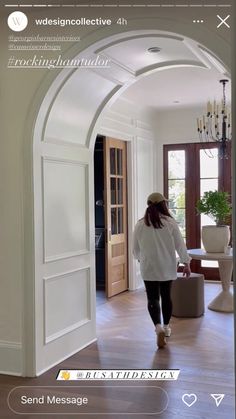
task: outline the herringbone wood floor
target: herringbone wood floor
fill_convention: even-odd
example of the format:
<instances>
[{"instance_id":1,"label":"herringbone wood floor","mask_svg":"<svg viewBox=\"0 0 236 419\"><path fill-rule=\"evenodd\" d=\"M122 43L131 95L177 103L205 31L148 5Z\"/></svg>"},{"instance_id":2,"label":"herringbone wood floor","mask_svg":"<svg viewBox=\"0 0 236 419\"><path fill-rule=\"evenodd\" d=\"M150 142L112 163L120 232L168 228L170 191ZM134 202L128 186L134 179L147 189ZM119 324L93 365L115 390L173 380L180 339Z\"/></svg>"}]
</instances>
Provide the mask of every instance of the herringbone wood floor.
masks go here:
<instances>
[{"instance_id":1,"label":"herringbone wood floor","mask_svg":"<svg viewBox=\"0 0 236 419\"><path fill-rule=\"evenodd\" d=\"M177 368L181 370L178 381L168 382L145 382L127 383L127 385L159 386L166 390L169 396L169 405L166 411L160 415L153 416L142 414L137 417L142 419L154 417L164 419L234 419L233 344L233 314L226 314L211 311L207 309L207 304L218 292L222 288L217 284L205 284L205 301L206 311L203 317L195 319L172 319L172 335L166 348L157 351L154 330L146 308L146 296L144 290L123 293L107 301L103 298L102 293L98 294L97 312L97 342L86 348L38 378L30 379L5 376L0 376L0 398L1 410L0 417L4 419L17 417L14 413L10 412L7 406L6 400L8 392L15 386L22 386L61 385L64 383L55 381L58 369L103 368L119 369L124 368L150 368L156 369ZM195 393L199 400L190 408L184 405L181 398L184 393ZM225 397L218 409L210 395L212 393L224 393ZM130 415L106 415L105 418L123 418L130 419L135 417ZM104 416L77 415L78 418L99 418ZM20 417L30 419L37 418L40 416L29 415ZM67 382L68 385L75 385L75 382ZM68 416L60 415L59 418L68 418ZM117 387L117 397L119 400L119 391ZM54 418L46 414L45 418Z\"/></svg>"}]
</instances>

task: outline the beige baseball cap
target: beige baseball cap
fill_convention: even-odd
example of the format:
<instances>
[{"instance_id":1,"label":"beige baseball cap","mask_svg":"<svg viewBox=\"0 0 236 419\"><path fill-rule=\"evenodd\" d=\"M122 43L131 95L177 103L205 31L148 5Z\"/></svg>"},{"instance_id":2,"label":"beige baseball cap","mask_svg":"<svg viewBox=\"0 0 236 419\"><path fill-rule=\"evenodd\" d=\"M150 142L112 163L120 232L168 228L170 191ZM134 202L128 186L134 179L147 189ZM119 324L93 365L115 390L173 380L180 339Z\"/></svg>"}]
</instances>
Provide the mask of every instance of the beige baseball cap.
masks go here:
<instances>
[{"instance_id":1,"label":"beige baseball cap","mask_svg":"<svg viewBox=\"0 0 236 419\"><path fill-rule=\"evenodd\" d=\"M163 201L168 201L162 194L158 192L153 192L155 193L150 194L147 199L147 203L150 202L152 202L154 204L156 203L157 204Z\"/></svg>"}]
</instances>

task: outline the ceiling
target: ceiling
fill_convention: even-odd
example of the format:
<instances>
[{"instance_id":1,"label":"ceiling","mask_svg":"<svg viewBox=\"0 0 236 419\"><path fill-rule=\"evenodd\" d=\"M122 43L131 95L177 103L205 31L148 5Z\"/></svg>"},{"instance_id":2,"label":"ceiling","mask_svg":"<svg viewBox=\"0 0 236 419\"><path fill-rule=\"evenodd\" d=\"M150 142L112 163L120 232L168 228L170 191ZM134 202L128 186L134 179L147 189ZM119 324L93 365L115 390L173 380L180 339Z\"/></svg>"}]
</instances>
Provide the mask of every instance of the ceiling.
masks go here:
<instances>
[{"instance_id":1,"label":"ceiling","mask_svg":"<svg viewBox=\"0 0 236 419\"><path fill-rule=\"evenodd\" d=\"M207 100L221 99L222 95L219 80L228 77L226 68L212 53L192 39L173 33L156 30L140 30L115 34L108 38L102 39L80 53L76 58L101 59L105 62L109 62L108 66L96 66L80 67L68 77L68 68L62 71L55 83L60 83L65 80L63 87L57 94L50 111L45 130L45 137L51 142L58 141L78 144L89 145L91 136L102 110L110 109L112 103L116 104L118 98L123 98L127 101L131 102L135 109L140 108L145 111L165 109L194 106L205 104ZM151 47L160 47L160 52L152 54L147 51ZM68 134L65 141L64 131ZM181 103L173 103L177 100ZM55 85L58 90L58 84Z\"/></svg>"},{"instance_id":2,"label":"ceiling","mask_svg":"<svg viewBox=\"0 0 236 419\"><path fill-rule=\"evenodd\" d=\"M113 42L97 50L96 53L105 57L111 60L111 67L107 72L106 77L128 86L128 87L122 95L123 98L141 107L153 107L161 110L162 109L193 106L199 106L205 104L207 100L214 100L221 101L222 97L222 86L218 81L229 77L227 71L223 64L209 51L194 41L174 34L152 33L153 32L131 36L123 40ZM147 52L149 47L156 47L160 48L160 52L154 53ZM231 85L229 81L226 90L228 102L230 102L230 97ZM103 76L105 75L103 68Z\"/></svg>"},{"instance_id":3,"label":"ceiling","mask_svg":"<svg viewBox=\"0 0 236 419\"><path fill-rule=\"evenodd\" d=\"M176 68L166 69L162 71L158 71L152 74L142 78L137 81L126 90L122 97L132 102L140 105L140 107L152 107L160 109L200 106L204 104L209 100L214 101L221 101L222 97L222 86L219 82L223 75L214 69L206 69L194 67L182 67ZM226 88L226 95L229 103L230 95L230 81Z\"/></svg>"}]
</instances>

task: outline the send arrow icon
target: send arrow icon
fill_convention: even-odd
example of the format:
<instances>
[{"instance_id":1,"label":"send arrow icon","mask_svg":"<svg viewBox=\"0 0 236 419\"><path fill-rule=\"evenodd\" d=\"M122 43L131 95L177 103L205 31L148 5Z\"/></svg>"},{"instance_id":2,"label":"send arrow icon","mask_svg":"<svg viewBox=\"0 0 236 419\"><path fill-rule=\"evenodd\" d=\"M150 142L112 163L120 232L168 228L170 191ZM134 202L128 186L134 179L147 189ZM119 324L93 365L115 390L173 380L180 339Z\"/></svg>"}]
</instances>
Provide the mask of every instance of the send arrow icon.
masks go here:
<instances>
[{"instance_id":1,"label":"send arrow icon","mask_svg":"<svg viewBox=\"0 0 236 419\"><path fill-rule=\"evenodd\" d=\"M211 394L212 397L215 401L217 407L219 407L220 404L225 396L225 394Z\"/></svg>"}]
</instances>

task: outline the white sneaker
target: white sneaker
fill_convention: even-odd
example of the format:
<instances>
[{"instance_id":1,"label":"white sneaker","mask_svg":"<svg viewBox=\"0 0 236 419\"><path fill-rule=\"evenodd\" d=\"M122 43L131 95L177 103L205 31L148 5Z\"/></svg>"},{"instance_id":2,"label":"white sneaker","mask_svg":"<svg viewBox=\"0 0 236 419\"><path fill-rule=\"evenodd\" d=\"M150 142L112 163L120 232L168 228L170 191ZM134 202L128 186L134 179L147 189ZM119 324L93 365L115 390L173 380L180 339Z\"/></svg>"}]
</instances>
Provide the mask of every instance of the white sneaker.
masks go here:
<instances>
[{"instance_id":1,"label":"white sneaker","mask_svg":"<svg viewBox=\"0 0 236 419\"><path fill-rule=\"evenodd\" d=\"M157 326L156 328L157 340L157 344L158 348L163 348L166 344L165 333L164 329L160 326Z\"/></svg>"},{"instance_id":2,"label":"white sneaker","mask_svg":"<svg viewBox=\"0 0 236 419\"><path fill-rule=\"evenodd\" d=\"M164 325L163 329L165 334L165 337L170 337L171 335L171 329L169 325Z\"/></svg>"}]
</instances>

